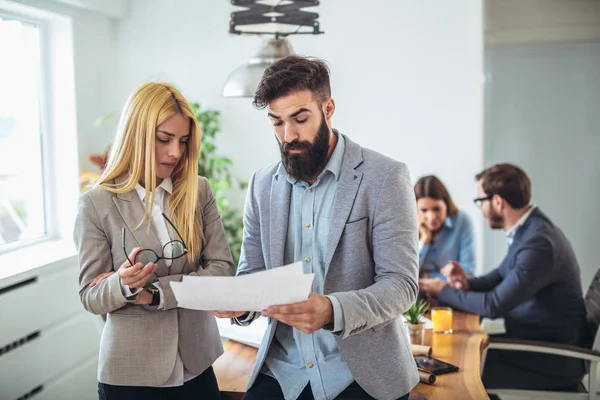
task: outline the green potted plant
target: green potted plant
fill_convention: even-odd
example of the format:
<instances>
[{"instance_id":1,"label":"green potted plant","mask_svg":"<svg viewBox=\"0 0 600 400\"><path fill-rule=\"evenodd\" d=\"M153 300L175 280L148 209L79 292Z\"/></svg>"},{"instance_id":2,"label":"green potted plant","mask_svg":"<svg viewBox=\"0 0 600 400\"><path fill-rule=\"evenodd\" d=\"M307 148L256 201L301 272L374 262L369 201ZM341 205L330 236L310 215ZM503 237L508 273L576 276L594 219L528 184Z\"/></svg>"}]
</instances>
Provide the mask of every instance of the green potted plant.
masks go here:
<instances>
[{"instance_id":1,"label":"green potted plant","mask_svg":"<svg viewBox=\"0 0 600 400\"><path fill-rule=\"evenodd\" d=\"M234 185L235 181L230 172L232 162L230 158L217 155L215 140L218 133L221 132L220 113L214 110L202 110L198 103L189 103L200 126L202 133L202 143L198 163L198 174L208 178L219 210L228 241L235 264L237 265L241 250L243 226L241 212L231 208L226 196L226 191L237 186L240 191L247 188L247 181L237 181L237 185Z\"/></svg>"},{"instance_id":2,"label":"green potted plant","mask_svg":"<svg viewBox=\"0 0 600 400\"><path fill-rule=\"evenodd\" d=\"M424 300L420 300L415 303L403 314L405 318L405 322L408 328L410 340L411 344L423 345L424 337L424 321L421 320L421 317L428 311L430 307L430 303Z\"/></svg>"}]
</instances>

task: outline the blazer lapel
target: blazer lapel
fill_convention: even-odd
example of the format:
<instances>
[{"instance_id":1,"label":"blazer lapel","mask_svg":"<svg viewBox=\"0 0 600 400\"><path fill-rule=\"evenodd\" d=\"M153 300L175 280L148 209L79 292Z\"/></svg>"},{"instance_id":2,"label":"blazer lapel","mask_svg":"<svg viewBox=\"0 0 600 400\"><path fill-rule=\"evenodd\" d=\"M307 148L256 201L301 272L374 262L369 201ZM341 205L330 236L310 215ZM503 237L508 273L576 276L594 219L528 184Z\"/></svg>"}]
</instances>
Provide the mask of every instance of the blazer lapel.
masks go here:
<instances>
[{"instance_id":1,"label":"blazer lapel","mask_svg":"<svg viewBox=\"0 0 600 400\"><path fill-rule=\"evenodd\" d=\"M113 197L113 201L124 222L124 227L126 228L126 238L130 237L127 233L131 233L135 239L137 243L133 243L126 241L126 246L125 250L128 254L136 247L141 247L145 249L153 249L158 255L162 255L162 247L159 242L158 237L153 225L148 226L148 221L145 221L142 225L138 227L144 215L144 207L135 189L127 193L117 194ZM121 179L117 179L115 183L119 184Z\"/></svg>"},{"instance_id":2,"label":"blazer lapel","mask_svg":"<svg viewBox=\"0 0 600 400\"><path fill-rule=\"evenodd\" d=\"M363 162L361 148L345 136L346 148L342 164L341 172L334 200L335 212L330 224L325 263L325 277L342 234L344 228L349 218L363 176L362 172L354 169Z\"/></svg>"},{"instance_id":3,"label":"blazer lapel","mask_svg":"<svg viewBox=\"0 0 600 400\"><path fill-rule=\"evenodd\" d=\"M270 268L275 268L284 265L284 254L288 225L291 190L291 185L286 179L284 174L279 172L284 168L281 163L276 173L272 178L270 197L269 219L270 221L270 258L271 264Z\"/></svg>"},{"instance_id":4,"label":"blazer lapel","mask_svg":"<svg viewBox=\"0 0 600 400\"><path fill-rule=\"evenodd\" d=\"M178 274L183 272L184 268L188 261L187 254L183 256L171 261L171 265L169 269L169 274ZM171 240L181 240L176 232L166 220L165 224ZM175 222L169 212L168 204L168 200L169 196L165 194L163 201L163 208L165 215L167 215L174 224ZM203 245L202 239L201 237L200 250L200 254L202 253ZM201 223L202 221L201 217L200 219Z\"/></svg>"}]
</instances>

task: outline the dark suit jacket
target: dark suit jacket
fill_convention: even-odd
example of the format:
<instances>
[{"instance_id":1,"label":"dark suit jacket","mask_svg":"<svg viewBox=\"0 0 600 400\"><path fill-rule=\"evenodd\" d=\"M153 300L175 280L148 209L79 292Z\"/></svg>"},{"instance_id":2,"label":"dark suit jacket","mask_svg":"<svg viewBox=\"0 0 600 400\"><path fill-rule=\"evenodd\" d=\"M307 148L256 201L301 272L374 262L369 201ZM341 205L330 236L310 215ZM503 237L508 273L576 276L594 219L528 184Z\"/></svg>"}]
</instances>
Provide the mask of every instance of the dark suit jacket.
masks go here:
<instances>
[{"instance_id":1,"label":"dark suit jacket","mask_svg":"<svg viewBox=\"0 0 600 400\"><path fill-rule=\"evenodd\" d=\"M461 291L448 287L444 288L439 297L439 302L457 309L491 318L504 318L507 338L536 340L591 347L591 337L586 320L586 314L580 280L580 269L571 246L561 230L552 223L537 207L518 230L506 256L498 268L481 277L469 279L469 291ZM585 363L574 359L544 354L520 354L519 367L558 376L584 376L586 368Z\"/></svg>"}]
</instances>

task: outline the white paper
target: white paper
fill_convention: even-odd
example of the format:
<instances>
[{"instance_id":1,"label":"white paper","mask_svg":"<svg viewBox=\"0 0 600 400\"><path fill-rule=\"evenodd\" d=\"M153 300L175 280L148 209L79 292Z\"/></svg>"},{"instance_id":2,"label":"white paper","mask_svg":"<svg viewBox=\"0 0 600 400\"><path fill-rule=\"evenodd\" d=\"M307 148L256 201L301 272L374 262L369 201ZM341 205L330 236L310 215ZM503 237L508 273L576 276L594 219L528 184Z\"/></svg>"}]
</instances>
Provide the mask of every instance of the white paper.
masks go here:
<instances>
[{"instance_id":1,"label":"white paper","mask_svg":"<svg viewBox=\"0 0 600 400\"><path fill-rule=\"evenodd\" d=\"M181 282L169 282L178 303L178 307L197 310L246 311L261 311L272 305L281 305L290 304L306 300L311 290L314 274L303 274L302 263L298 262L289 265L257 273L233 277L217 276L184 276Z\"/></svg>"}]
</instances>

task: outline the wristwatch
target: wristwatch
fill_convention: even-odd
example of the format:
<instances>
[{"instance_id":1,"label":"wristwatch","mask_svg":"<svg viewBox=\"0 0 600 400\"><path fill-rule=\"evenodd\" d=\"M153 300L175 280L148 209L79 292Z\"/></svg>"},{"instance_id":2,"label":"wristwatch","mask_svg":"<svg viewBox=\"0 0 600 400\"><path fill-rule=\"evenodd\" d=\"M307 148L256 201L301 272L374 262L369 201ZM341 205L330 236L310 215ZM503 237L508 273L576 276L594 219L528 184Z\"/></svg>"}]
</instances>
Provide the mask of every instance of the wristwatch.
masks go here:
<instances>
[{"instance_id":1,"label":"wristwatch","mask_svg":"<svg viewBox=\"0 0 600 400\"><path fill-rule=\"evenodd\" d=\"M134 302L137 298L137 296L140 292L142 290L139 290L133 289L137 291L129 296L125 296L126 300L130 302Z\"/></svg>"},{"instance_id":2,"label":"wristwatch","mask_svg":"<svg viewBox=\"0 0 600 400\"><path fill-rule=\"evenodd\" d=\"M152 302L151 300L150 306L158 306L160 303L160 292L158 288L151 284L149 284L143 288L147 291L152 295Z\"/></svg>"}]
</instances>

